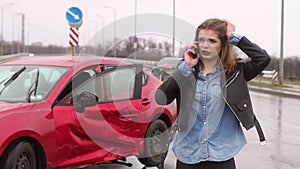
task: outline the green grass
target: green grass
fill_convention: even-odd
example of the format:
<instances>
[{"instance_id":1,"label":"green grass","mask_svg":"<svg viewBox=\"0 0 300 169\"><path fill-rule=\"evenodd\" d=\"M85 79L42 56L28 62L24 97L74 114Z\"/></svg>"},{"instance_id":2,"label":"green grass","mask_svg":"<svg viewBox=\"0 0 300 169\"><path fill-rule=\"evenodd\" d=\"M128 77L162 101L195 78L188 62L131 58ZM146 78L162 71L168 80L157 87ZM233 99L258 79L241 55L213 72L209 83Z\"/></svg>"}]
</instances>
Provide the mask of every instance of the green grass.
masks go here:
<instances>
[{"instance_id":1,"label":"green grass","mask_svg":"<svg viewBox=\"0 0 300 169\"><path fill-rule=\"evenodd\" d=\"M257 81L253 81L253 80L247 83L250 85L252 85L262 87L275 88L284 87L288 87L288 86L277 84L276 83L272 84L272 82L267 82Z\"/></svg>"},{"instance_id":2,"label":"green grass","mask_svg":"<svg viewBox=\"0 0 300 169\"><path fill-rule=\"evenodd\" d=\"M247 84L251 85L263 87L276 88L288 88L290 87L284 84L291 84L300 85L300 81L295 81L285 80L284 79L283 84L279 84L278 81L274 81L272 84L272 80L265 78L260 77L256 77L256 78L252 80Z\"/></svg>"},{"instance_id":3,"label":"green grass","mask_svg":"<svg viewBox=\"0 0 300 169\"><path fill-rule=\"evenodd\" d=\"M293 81L289 80L284 80L283 83L291 84L296 85L300 85L300 81L298 80L291 80Z\"/></svg>"}]
</instances>

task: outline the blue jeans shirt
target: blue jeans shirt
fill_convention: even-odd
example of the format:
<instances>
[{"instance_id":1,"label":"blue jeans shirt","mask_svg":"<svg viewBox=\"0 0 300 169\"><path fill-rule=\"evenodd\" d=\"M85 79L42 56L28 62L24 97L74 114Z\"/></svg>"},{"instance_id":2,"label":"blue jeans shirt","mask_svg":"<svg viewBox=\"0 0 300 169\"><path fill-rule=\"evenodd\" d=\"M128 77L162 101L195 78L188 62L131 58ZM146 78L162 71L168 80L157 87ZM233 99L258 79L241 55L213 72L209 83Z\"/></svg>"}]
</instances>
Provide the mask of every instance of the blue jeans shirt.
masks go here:
<instances>
[{"instance_id":1,"label":"blue jeans shirt","mask_svg":"<svg viewBox=\"0 0 300 169\"><path fill-rule=\"evenodd\" d=\"M175 139L173 143L173 151L178 160L187 164L194 164L203 161L225 161L235 156L247 142L238 120L224 101L222 93L222 89L221 78L222 72L216 67L213 72L209 73L204 77L200 72L197 78L197 85L193 103L189 118L189 122L188 126L189 130L185 131L178 131ZM179 66L179 70L186 76L193 71L192 70L185 61Z\"/></svg>"}]
</instances>

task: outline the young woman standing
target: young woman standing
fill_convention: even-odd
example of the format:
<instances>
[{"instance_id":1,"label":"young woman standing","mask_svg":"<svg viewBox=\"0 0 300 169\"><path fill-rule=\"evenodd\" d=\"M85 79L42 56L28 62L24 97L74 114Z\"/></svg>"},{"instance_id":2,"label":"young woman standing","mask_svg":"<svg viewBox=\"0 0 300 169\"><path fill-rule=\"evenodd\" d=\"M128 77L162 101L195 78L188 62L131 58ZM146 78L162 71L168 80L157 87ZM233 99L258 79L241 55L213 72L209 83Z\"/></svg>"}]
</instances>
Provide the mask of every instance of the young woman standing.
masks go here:
<instances>
[{"instance_id":1,"label":"young woman standing","mask_svg":"<svg viewBox=\"0 0 300 169\"><path fill-rule=\"evenodd\" d=\"M235 26L230 21L214 18L205 20L197 29L195 36L195 43L188 48L184 54L184 61L174 73L160 86L156 92L156 100L158 104L169 104L176 98L179 111L177 120L178 130L172 148L177 160L176 169L236 169L234 157L242 148L247 142L240 124L242 124L247 130L255 126L259 134L261 142L265 141L261 128L254 114L248 89L247 82L256 76L267 66L270 61L270 57L265 50L250 41L244 36L235 33ZM234 57L233 49L233 45L241 49L250 59L245 60L239 60Z\"/></svg>"}]
</instances>

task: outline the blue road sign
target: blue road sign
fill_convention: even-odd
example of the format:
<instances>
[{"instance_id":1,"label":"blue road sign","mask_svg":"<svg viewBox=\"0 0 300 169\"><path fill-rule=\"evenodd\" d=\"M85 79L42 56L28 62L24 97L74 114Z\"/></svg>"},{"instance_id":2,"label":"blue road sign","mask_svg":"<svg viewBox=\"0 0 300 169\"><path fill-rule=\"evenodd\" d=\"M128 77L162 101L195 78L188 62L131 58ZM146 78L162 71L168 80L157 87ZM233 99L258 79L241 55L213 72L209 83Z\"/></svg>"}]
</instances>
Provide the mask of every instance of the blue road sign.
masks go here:
<instances>
[{"instance_id":1,"label":"blue road sign","mask_svg":"<svg viewBox=\"0 0 300 169\"><path fill-rule=\"evenodd\" d=\"M72 7L68 9L66 13L66 17L69 23L72 24L76 24L80 22L82 18L82 13L80 9L76 7Z\"/></svg>"}]
</instances>

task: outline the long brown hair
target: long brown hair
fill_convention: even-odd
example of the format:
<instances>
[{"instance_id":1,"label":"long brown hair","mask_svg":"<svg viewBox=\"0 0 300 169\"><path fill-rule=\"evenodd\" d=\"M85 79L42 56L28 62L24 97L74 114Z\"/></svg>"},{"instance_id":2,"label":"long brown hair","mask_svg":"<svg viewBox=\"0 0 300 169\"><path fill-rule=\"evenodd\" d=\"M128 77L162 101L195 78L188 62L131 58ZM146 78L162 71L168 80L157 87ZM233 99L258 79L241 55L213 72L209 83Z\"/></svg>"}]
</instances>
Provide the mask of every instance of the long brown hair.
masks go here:
<instances>
[{"instance_id":1,"label":"long brown hair","mask_svg":"<svg viewBox=\"0 0 300 169\"><path fill-rule=\"evenodd\" d=\"M226 22L220 19L216 18L211 18L206 20L200 25L199 25L196 31L194 40L197 41L198 41L199 31L202 29L207 29L215 31L221 41L221 50L219 54L221 62L223 66L223 68L226 74L231 73L234 69L236 65L235 56L234 58L233 50L233 46L227 41L226 30ZM200 60L199 59L200 63L194 68L196 69L195 73L198 73L199 71L199 66L202 64Z\"/></svg>"}]
</instances>

